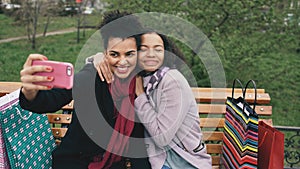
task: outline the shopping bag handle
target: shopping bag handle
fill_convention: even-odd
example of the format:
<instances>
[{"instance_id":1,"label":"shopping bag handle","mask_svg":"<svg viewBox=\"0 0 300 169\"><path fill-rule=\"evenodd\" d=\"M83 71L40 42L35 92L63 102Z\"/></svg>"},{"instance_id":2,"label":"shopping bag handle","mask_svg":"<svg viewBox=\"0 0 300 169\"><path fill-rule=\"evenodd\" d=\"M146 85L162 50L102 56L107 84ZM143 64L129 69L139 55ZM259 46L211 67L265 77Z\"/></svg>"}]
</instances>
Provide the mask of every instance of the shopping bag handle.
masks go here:
<instances>
[{"instance_id":1,"label":"shopping bag handle","mask_svg":"<svg viewBox=\"0 0 300 169\"><path fill-rule=\"evenodd\" d=\"M243 107L243 111L244 113L246 98L246 92L249 84L252 83L254 90L255 93L253 107L253 112L255 110L257 98L257 90L255 81L251 79L251 80L248 81L243 92L244 103Z\"/></svg>"},{"instance_id":2,"label":"shopping bag handle","mask_svg":"<svg viewBox=\"0 0 300 169\"><path fill-rule=\"evenodd\" d=\"M29 112L29 115L28 116L22 115L20 110L16 107L14 108L17 110L17 114L22 118L20 119L27 120L31 117L32 113L33 112Z\"/></svg>"},{"instance_id":3,"label":"shopping bag handle","mask_svg":"<svg viewBox=\"0 0 300 169\"><path fill-rule=\"evenodd\" d=\"M234 79L232 89L232 95L231 99L233 100L234 99L234 95L235 83L238 82L242 89L242 93L244 94L244 88L240 80L238 79Z\"/></svg>"}]
</instances>

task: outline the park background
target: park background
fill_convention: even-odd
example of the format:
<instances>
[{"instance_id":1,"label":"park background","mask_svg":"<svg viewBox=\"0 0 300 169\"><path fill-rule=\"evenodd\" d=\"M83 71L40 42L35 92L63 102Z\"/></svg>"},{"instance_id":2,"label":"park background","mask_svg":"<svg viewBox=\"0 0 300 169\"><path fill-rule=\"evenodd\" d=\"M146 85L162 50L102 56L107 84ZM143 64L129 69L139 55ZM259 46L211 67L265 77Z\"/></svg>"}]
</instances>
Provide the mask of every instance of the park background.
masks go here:
<instances>
[{"instance_id":1,"label":"park background","mask_svg":"<svg viewBox=\"0 0 300 169\"><path fill-rule=\"evenodd\" d=\"M238 78L245 83L250 79L255 80L258 88L263 88L270 94L273 111L272 119L274 125L295 126L300 126L299 110L300 98L300 0L258 0L254 1L222 0L215 1L207 0L103 0L88 0L84 1L66 0L2 0L0 4L0 81L20 81L19 73L28 55L32 53L44 54L51 60L70 62L74 64L81 49L90 36L96 31L96 27L101 21L103 12L116 9L123 10L135 13L146 12L156 12L170 14L181 18L193 24L208 37L221 59L225 71L227 87L231 87L233 79ZM210 83L208 75L198 56L182 43L177 42L185 54L188 64L195 76L199 87L209 87ZM174 27L174 31L180 31L179 28ZM19 40L13 39L18 36Z\"/></svg>"}]
</instances>

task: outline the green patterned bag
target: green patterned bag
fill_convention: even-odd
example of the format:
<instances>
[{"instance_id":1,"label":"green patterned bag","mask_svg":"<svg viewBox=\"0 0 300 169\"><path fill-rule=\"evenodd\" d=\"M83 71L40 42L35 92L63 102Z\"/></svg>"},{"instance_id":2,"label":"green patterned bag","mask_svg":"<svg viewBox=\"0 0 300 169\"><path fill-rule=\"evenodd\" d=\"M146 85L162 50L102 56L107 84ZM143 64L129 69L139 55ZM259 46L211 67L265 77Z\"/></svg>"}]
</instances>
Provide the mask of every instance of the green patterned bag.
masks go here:
<instances>
[{"instance_id":1,"label":"green patterned bag","mask_svg":"<svg viewBox=\"0 0 300 169\"><path fill-rule=\"evenodd\" d=\"M55 141L51 131L47 116L30 112L21 108L19 104L19 98L11 98L9 102L5 103L8 105L4 110L1 110L0 117L2 132L11 168L17 169L21 168L30 169L47 169L51 168L52 162L52 158L51 154L55 147ZM9 97L9 95L5 95L7 96L2 97ZM15 92L10 95L16 94Z\"/></svg>"}]
</instances>

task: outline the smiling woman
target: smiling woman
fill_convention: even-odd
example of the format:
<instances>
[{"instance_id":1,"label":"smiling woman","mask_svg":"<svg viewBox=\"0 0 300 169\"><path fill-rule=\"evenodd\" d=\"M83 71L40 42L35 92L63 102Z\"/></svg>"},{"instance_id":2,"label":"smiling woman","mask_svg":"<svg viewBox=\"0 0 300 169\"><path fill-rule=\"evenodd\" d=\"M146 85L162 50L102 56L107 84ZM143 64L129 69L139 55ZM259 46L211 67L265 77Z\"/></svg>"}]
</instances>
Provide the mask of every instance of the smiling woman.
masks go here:
<instances>
[{"instance_id":1,"label":"smiling woman","mask_svg":"<svg viewBox=\"0 0 300 169\"><path fill-rule=\"evenodd\" d=\"M207 152L205 143L203 141L203 135L201 131L197 106L193 93L185 77L177 70L175 62L176 58L182 59L183 57L179 50L166 36L151 30L141 35L141 45L138 54L138 59L139 65L142 70L140 74L143 77L137 77L135 105L136 113L147 130L146 134L145 143L148 145L147 150L152 168L162 169L181 168L195 169L196 168L211 168L211 157Z\"/></svg>"},{"instance_id":2,"label":"smiling woman","mask_svg":"<svg viewBox=\"0 0 300 169\"><path fill-rule=\"evenodd\" d=\"M135 34L141 30L140 24L136 18L125 12L112 11L104 15L100 30L106 55L111 66L118 78L110 85L103 81L96 75L96 71L92 65L88 64L75 75L74 80L75 84L71 90L56 88L51 88L41 85L37 85L33 82L44 81L51 81L50 77L33 75L37 72L49 71L53 69L46 66L35 66L31 64L33 60L47 60L47 57L39 54L30 54L20 73L23 86L20 95L20 103L23 108L39 113L50 112L56 111L63 105L68 104L73 98L76 109L72 114L72 122L69 127L66 135L62 140L61 144L52 153L53 161L52 167L55 169L67 168L78 169L90 169L107 168L114 169L125 168L129 160L132 169L146 168L150 168L146 153L146 147L143 138L144 127L135 121L135 115L133 106L135 89L135 80L133 72L136 65L138 38ZM140 138L138 142L132 143L129 137Z\"/></svg>"},{"instance_id":3,"label":"smiling woman","mask_svg":"<svg viewBox=\"0 0 300 169\"><path fill-rule=\"evenodd\" d=\"M145 71L154 71L158 69L163 63L164 59L164 43L162 39L158 34L154 33L149 33L141 36L141 46L139 52L139 57L138 55L139 61L139 66Z\"/></svg>"},{"instance_id":4,"label":"smiling woman","mask_svg":"<svg viewBox=\"0 0 300 169\"><path fill-rule=\"evenodd\" d=\"M105 52L105 57L106 57L111 69L117 77L121 78L125 78L128 77L131 72L135 69L137 61L137 53L136 40L133 38L124 39L120 38L110 38L107 48Z\"/></svg>"}]
</instances>

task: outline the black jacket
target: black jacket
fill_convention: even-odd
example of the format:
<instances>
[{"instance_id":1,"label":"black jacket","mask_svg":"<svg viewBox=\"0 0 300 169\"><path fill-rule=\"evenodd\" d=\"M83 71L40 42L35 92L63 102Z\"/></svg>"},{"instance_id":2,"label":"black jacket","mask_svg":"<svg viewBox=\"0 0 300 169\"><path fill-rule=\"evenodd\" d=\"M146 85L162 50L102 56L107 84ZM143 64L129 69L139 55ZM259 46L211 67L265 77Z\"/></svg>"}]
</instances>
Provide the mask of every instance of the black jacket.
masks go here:
<instances>
[{"instance_id":1,"label":"black jacket","mask_svg":"<svg viewBox=\"0 0 300 169\"><path fill-rule=\"evenodd\" d=\"M61 89L53 89L49 91L40 91L35 99L31 102L27 101L23 94L20 92L20 104L22 108L38 113L42 113L55 112L61 109L65 105L69 103L74 98L74 106L75 108L72 114L72 121L68 128L68 130L60 145L52 152L53 162L53 169L86 169L88 165L92 160L95 155L103 154L105 151L104 149L109 141L110 137L108 130L102 127L98 127L97 130L88 128L83 128L81 124L85 124L84 120L89 120L93 121L94 118L85 118L79 122L78 117L88 117L93 116L97 113L101 113L107 123L113 128L115 121L113 113L114 111L113 101L106 82L102 82L92 64L88 64L79 72L75 76L73 90ZM129 158L132 165L132 169L145 168L151 168L147 158ZM146 157L146 149L144 143L138 142L130 142L128 151L129 155L133 152L138 151L144 157ZM140 138L143 137L144 128L140 123L136 123L131 136ZM94 132L98 132L96 135L104 136L98 139L101 140L101 147L96 144L88 135ZM91 100L96 100L97 104L98 112L94 112L90 105ZM121 169L124 168L124 159L122 163L114 164L111 168ZM97 120L96 122L91 122L91 124L100 124Z\"/></svg>"}]
</instances>

